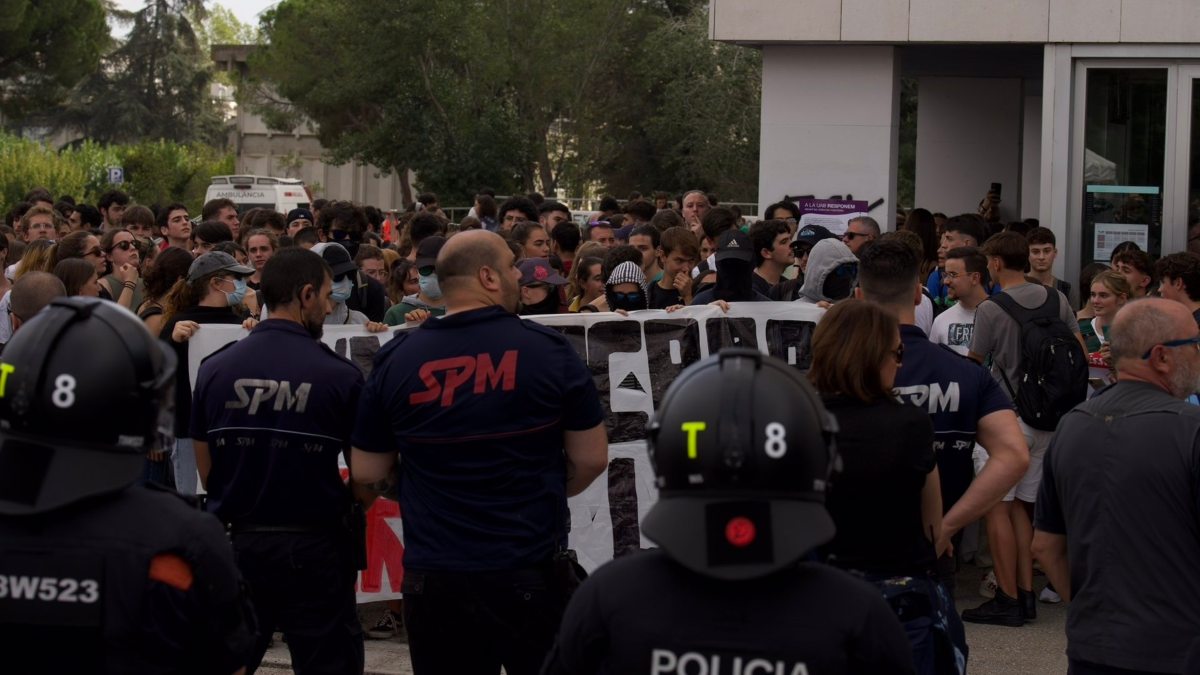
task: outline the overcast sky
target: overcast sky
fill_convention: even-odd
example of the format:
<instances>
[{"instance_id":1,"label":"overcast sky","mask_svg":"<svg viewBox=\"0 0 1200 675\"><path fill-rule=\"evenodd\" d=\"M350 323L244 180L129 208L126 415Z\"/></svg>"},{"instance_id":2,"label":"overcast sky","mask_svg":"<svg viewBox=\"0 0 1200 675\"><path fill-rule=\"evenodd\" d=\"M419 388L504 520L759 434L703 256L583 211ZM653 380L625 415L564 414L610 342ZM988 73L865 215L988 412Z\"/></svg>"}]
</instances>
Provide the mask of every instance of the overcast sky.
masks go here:
<instances>
[{"instance_id":1,"label":"overcast sky","mask_svg":"<svg viewBox=\"0 0 1200 675\"><path fill-rule=\"evenodd\" d=\"M206 4L210 9L215 5L222 5L232 10L239 20L254 27L258 26L258 14L278 2L278 0L226 0L222 2L210 2ZM116 0L116 4L123 9L139 9L145 6L145 0Z\"/></svg>"}]
</instances>

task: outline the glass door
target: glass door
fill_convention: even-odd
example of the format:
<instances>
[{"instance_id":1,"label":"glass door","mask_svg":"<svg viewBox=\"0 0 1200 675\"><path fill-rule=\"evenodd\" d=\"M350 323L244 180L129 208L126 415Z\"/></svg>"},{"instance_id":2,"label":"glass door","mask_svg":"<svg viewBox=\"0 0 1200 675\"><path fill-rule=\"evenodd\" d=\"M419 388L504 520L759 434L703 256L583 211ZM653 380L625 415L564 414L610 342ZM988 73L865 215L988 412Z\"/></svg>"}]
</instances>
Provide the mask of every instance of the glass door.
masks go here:
<instances>
[{"instance_id":1,"label":"glass door","mask_svg":"<svg viewBox=\"0 0 1200 675\"><path fill-rule=\"evenodd\" d=\"M1085 68L1083 134L1081 268L1093 262L1109 263L1114 248L1123 242L1132 241L1155 257L1163 254L1163 200L1166 184L1170 102L1168 68L1108 67Z\"/></svg>"},{"instance_id":2,"label":"glass door","mask_svg":"<svg viewBox=\"0 0 1200 675\"><path fill-rule=\"evenodd\" d=\"M1200 254L1200 65L1180 66L1178 92L1178 135L1176 165L1176 198L1174 211L1178 222L1174 230L1170 252L1185 250Z\"/></svg>"}]
</instances>

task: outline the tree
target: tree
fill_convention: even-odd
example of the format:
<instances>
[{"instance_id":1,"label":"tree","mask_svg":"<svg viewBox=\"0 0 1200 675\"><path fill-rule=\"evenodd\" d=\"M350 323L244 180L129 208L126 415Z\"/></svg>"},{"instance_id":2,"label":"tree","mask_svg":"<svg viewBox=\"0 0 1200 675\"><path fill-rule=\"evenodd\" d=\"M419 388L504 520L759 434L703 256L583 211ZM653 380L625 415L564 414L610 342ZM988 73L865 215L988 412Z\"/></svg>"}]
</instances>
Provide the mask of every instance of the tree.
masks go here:
<instances>
[{"instance_id":1,"label":"tree","mask_svg":"<svg viewBox=\"0 0 1200 675\"><path fill-rule=\"evenodd\" d=\"M584 140L578 169L586 176L600 177L605 191L621 195L633 190L698 188L719 194L726 201L757 201L761 92L761 53L757 50L709 41L707 7L697 6L684 15L673 15L654 22L628 59L629 69L624 75L624 89L630 93L620 95L621 105L580 120L581 128L603 128L603 133L577 135Z\"/></svg>"},{"instance_id":2,"label":"tree","mask_svg":"<svg viewBox=\"0 0 1200 675\"><path fill-rule=\"evenodd\" d=\"M423 187L453 198L467 198L482 184L504 192L537 189L552 195L562 184L578 190L599 180L607 185L702 185L753 196L757 184L759 52L710 42L707 38L707 15L704 0L409 0L372 4L343 0L283 0L262 20L265 46L252 57L245 94L273 128L283 131L309 121L336 162L354 160L397 171L412 168ZM709 80L700 106L693 87L698 78ZM668 114L655 106L672 106Z\"/></svg>"},{"instance_id":3,"label":"tree","mask_svg":"<svg viewBox=\"0 0 1200 675\"><path fill-rule=\"evenodd\" d=\"M103 52L110 44L110 34L101 0L0 0L0 112L11 119L21 119L30 113L39 113L63 98L69 88L98 67Z\"/></svg>"},{"instance_id":4,"label":"tree","mask_svg":"<svg viewBox=\"0 0 1200 675\"><path fill-rule=\"evenodd\" d=\"M236 45L251 44L257 44L261 41L259 31L254 27L242 22L232 11L223 5L218 4L207 10L203 17L193 17L193 21L197 26L197 36L202 50L207 54L211 46L232 44Z\"/></svg>"},{"instance_id":5,"label":"tree","mask_svg":"<svg viewBox=\"0 0 1200 675\"><path fill-rule=\"evenodd\" d=\"M128 37L105 58L103 66L76 87L59 119L61 123L80 129L88 137L107 142L127 142L155 139L186 143L195 141L221 143L223 126L210 92L213 68L207 53L202 50L191 19L205 17L204 0L147 0L146 7L136 11L112 10L112 17L130 27Z\"/></svg>"}]
</instances>

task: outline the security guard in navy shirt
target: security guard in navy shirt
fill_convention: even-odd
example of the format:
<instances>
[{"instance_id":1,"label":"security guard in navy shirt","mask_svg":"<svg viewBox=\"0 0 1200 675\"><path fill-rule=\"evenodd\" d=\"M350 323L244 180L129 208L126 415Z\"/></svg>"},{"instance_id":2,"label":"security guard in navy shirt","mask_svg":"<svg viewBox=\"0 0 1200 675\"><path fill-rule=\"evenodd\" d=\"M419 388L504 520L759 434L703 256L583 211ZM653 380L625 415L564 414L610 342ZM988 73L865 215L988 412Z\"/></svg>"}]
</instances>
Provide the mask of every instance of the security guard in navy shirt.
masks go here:
<instances>
[{"instance_id":1,"label":"security guard in navy shirt","mask_svg":"<svg viewBox=\"0 0 1200 675\"><path fill-rule=\"evenodd\" d=\"M439 253L436 269L448 312L396 337L379 351L360 405L351 466L352 480L381 492L391 491L388 479L400 454L399 497L405 528L404 613L415 674L496 675L502 665L509 675L536 674L552 641L565 601L565 588L557 585L555 571L566 571L567 497L581 492L608 466L604 412L590 372L562 334L515 316L520 275L511 250L500 236L481 229L451 236Z\"/></svg>"},{"instance_id":2,"label":"security guard in navy shirt","mask_svg":"<svg viewBox=\"0 0 1200 675\"><path fill-rule=\"evenodd\" d=\"M252 649L256 626L221 523L178 495L153 485L138 485L146 453L157 449L161 430L168 430L176 361L172 351L148 333L139 318L114 303L84 298L61 298L37 314L9 341L0 364L0 645L1 671L16 673L242 673Z\"/></svg>"},{"instance_id":3,"label":"security guard in navy shirt","mask_svg":"<svg viewBox=\"0 0 1200 675\"><path fill-rule=\"evenodd\" d=\"M286 249L275 254L263 269L261 292L270 314L249 336L215 353L201 365L196 381L192 425L199 470L208 492L208 509L229 527L239 566L250 585L256 610L264 627L278 626L287 639L296 673L355 673L364 670L363 636L356 614L354 585L361 562L361 531L354 521L352 494L339 475L338 455L346 452L363 381L360 370L319 342L325 317L331 308L331 272L319 255L303 249ZM264 630L251 660L251 669L259 666L271 634Z\"/></svg>"},{"instance_id":4,"label":"security guard in navy shirt","mask_svg":"<svg viewBox=\"0 0 1200 675\"><path fill-rule=\"evenodd\" d=\"M579 675L588 673L745 675L750 673L891 675L913 673L912 655L903 628L877 589L835 568L802 560L816 547L833 539L835 527L823 504L826 488L837 462L832 442L836 424L806 381L784 362L749 349L727 349L686 369L671 385L649 427L648 441L661 495L642 523L643 532L662 548L626 556L601 566L577 591L569 604L554 648L542 672L546 675Z\"/></svg>"}]
</instances>

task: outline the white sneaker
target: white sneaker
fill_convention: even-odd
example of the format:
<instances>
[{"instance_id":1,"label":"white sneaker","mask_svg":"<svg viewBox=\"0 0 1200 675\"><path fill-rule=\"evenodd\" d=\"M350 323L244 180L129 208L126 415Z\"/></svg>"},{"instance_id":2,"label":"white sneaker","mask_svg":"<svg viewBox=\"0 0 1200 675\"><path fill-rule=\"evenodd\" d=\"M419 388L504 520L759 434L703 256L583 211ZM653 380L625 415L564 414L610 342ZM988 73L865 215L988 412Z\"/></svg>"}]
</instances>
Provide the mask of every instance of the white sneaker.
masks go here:
<instances>
[{"instance_id":1,"label":"white sneaker","mask_svg":"<svg viewBox=\"0 0 1200 675\"><path fill-rule=\"evenodd\" d=\"M979 594L986 598L994 598L997 587L997 581L993 571L989 571L982 579L979 589Z\"/></svg>"},{"instance_id":2,"label":"white sneaker","mask_svg":"<svg viewBox=\"0 0 1200 675\"><path fill-rule=\"evenodd\" d=\"M1043 603L1052 604L1057 604L1062 602L1061 596L1054 590L1052 586L1048 584L1047 586L1043 588L1039 595L1039 601Z\"/></svg>"},{"instance_id":3,"label":"white sneaker","mask_svg":"<svg viewBox=\"0 0 1200 675\"><path fill-rule=\"evenodd\" d=\"M365 631L365 636L369 639L389 639L395 637L397 632L397 622L391 611L385 610L379 621L373 626Z\"/></svg>"}]
</instances>

